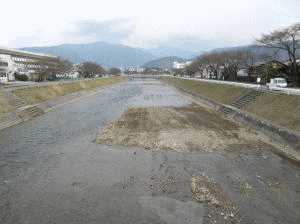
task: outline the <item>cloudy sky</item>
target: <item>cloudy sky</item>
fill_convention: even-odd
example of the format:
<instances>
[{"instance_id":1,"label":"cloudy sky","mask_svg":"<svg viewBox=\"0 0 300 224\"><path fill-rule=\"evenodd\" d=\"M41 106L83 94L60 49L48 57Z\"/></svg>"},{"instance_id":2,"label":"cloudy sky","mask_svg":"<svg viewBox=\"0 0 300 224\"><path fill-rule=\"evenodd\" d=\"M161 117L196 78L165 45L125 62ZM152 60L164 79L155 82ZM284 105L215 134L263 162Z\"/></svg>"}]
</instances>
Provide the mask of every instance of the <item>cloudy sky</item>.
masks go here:
<instances>
[{"instance_id":1,"label":"cloudy sky","mask_svg":"<svg viewBox=\"0 0 300 224\"><path fill-rule=\"evenodd\" d=\"M161 46L169 46L197 51L206 50L217 47L234 46L244 44L248 44L265 32L300 21L300 0L125 0L37 0L10 0L1 2L1 24L0 46L11 47L40 46L68 43L85 43L99 41L105 41L143 48L153 48Z\"/></svg>"}]
</instances>

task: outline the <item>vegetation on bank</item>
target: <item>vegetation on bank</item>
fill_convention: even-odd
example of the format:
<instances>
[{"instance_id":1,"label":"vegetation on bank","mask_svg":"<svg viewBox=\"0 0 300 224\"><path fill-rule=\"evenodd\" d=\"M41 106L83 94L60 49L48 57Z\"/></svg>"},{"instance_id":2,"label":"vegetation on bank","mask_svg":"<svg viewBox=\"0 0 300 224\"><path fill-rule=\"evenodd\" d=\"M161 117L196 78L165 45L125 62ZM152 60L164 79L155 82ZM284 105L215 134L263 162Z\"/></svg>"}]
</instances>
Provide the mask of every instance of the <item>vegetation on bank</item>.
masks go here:
<instances>
[{"instance_id":1,"label":"vegetation on bank","mask_svg":"<svg viewBox=\"0 0 300 224\"><path fill-rule=\"evenodd\" d=\"M0 91L0 118L6 113L10 112L13 108L9 103L7 100L7 99Z\"/></svg>"},{"instance_id":2,"label":"vegetation on bank","mask_svg":"<svg viewBox=\"0 0 300 224\"><path fill-rule=\"evenodd\" d=\"M283 94L279 94L265 93L257 98L256 101L246 106L244 110L264 119L268 120L277 125L279 125L298 132L300 133L300 96L295 96ZM199 94L219 103L226 104L231 104L236 98L246 94L249 90L248 88L232 86L232 85L219 84L190 80L186 80L175 78L166 78L166 77L162 79L170 84L183 89Z\"/></svg>"},{"instance_id":3,"label":"vegetation on bank","mask_svg":"<svg viewBox=\"0 0 300 224\"><path fill-rule=\"evenodd\" d=\"M212 83L202 82L191 80L187 80L175 78L164 77L163 80L177 87L200 94L203 96L222 104L229 104L235 99L239 96L245 94L250 90L242 87L233 86L229 85L224 85Z\"/></svg>"},{"instance_id":4,"label":"vegetation on bank","mask_svg":"<svg viewBox=\"0 0 300 224\"><path fill-rule=\"evenodd\" d=\"M290 129L296 131L300 133L300 96L294 96L283 94L263 94L252 104L248 105L245 109L247 111L265 119L272 121L273 123Z\"/></svg>"},{"instance_id":5,"label":"vegetation on bank","mask_svg":"<svg viewBox=\"0 0 300 224\"><path fill-rule=\"evenodd\" d=\"M93 80L84 80L70 83L52 84L45 86L41 86L29 88L20 89L14 90L14 94L23 99L29 104L34 104L49 100L72 93L80 91L88 91L104 86L117 83L125 79L121 77L113 77L111 78L101 78Z\"/></svg>"}]
</instances>

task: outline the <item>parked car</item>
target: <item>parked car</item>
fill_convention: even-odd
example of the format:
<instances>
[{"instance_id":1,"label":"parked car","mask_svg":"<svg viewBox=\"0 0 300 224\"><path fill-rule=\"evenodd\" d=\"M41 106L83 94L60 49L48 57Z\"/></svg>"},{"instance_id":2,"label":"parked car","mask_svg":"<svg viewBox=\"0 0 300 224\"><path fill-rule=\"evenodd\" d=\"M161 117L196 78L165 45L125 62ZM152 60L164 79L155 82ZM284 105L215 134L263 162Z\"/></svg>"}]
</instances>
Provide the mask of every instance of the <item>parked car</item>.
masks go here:
<instances>
[{"instance_id":1,"label":"parked car","mask_svg":"<svg viewBox=\"0 0 300 224\"><path fill-rule=\"evenodd\" d=\"M285 78L274 78L270 80L270 83L267 83L268 88L272 90L273 89L275 90L279 88L286 88L288 86L287 82Z\"/></svg>"}]
</instances>

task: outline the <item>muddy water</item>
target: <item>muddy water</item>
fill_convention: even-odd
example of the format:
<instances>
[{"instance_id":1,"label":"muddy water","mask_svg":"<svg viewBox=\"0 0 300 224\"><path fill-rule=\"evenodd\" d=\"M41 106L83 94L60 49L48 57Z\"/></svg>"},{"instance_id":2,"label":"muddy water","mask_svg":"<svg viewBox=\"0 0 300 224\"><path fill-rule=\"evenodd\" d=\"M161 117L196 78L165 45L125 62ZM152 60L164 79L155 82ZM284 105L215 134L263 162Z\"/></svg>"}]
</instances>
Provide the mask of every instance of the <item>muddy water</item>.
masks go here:
<instances>
[{"instance_id":1,"label":"muddy water","mask_svg":"<svg viewBox=\"0 0 300 224\"><path fill-rule=\"evenodd\" d=\"M180 153L165 151L152 152L130 147L96 145L94 141L99 129L103 128L107 123L120 117L123 112L134 106L186 106L189 102L173 89L155 80L133 80L101 91L97 94L60 107L36 119L0 132L0 223L133 223L208 223L212 221L207 206L193 201L190 186L190 177L204 174L216 180L238 207L242 218L241 223L299 223L299 209L300 169L267 150L247 148L240 153ZM252 189L243 187L250 185Z\"/></svg>"}]
</instances>

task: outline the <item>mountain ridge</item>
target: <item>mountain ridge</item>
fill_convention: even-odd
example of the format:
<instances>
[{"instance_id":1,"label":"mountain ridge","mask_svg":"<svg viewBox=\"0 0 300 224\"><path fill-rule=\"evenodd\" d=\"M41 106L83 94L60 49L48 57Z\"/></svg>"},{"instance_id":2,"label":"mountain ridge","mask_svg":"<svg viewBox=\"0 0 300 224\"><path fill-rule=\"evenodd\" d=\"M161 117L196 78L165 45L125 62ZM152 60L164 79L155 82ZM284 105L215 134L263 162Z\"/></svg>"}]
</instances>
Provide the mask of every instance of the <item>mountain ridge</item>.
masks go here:
<instances>
[{"instance_id":1,"label":"mountain ridge","mask_svg":"<svg viewBox=\"0 0 300 224\"><path fill-rule=\"evenodd\" d=\"M93 42L95 43L81 44L62 44L53 46L43 47L31 47L21 48L21 50L24 50L37 53L45 53L55 55L65 59L67 59L74 63L81 63L85 61L91 61L96 62L106 67L123 67L138 66L156 58L155 56L148 52L144 50L139 48L135 48L124 45L118 44L112 44L104 42Z\"/></svg>"}]
</instances>

